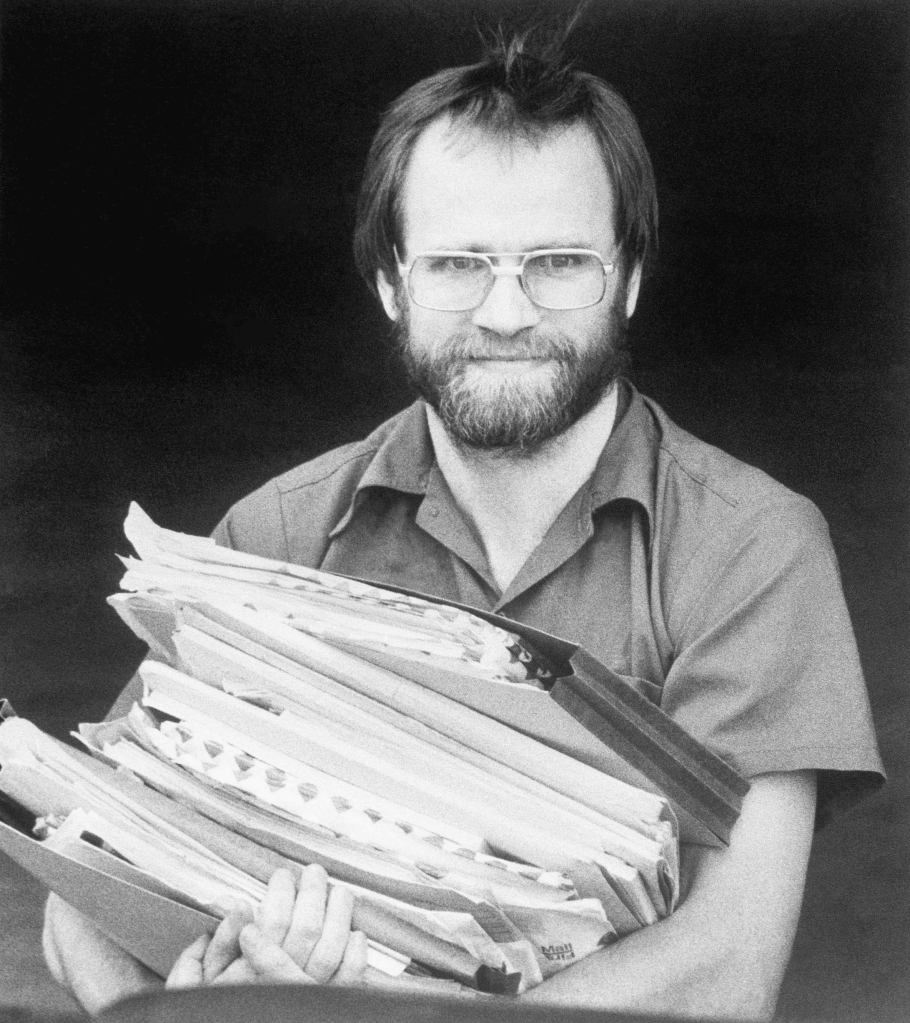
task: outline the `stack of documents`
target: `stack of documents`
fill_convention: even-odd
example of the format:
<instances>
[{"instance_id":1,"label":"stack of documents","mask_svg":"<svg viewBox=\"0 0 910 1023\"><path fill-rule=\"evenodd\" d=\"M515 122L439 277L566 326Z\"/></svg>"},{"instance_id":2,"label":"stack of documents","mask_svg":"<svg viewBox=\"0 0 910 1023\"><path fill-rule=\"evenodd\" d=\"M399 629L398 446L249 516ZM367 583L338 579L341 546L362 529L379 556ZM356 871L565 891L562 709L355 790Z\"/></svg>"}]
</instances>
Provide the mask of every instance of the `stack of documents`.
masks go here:
<instances>
[{"instance_id":1,"label":"stack of documents","mask_svg":"<svg viewBox=\"0 0 910 1023\"><path fill-rule=\"evenodd\" d=\"M256 906L274 869L318 862L356 897L354 926L368 934L371 968L410 984L510 994L525 990L615 939L666 917L676 906L679 882L677 821L666 798L611 776L570 741L547 742L548 709L585 734L585 750L602 745L548 694L562 669L521 633L472 610L218 547L212 541L161 530L134 504L125 529L139 559L125 559L124 593L110 599L119 614L151 648L140 670L144 697L119 721L80 726L78 736L91 756L54 741L15 715L0 723L0 792L38 818L39 843L3 827L0 845L150 967L164 975L183 947L241 902ZM521 699L538 725L507 720Z\"/></svg>"}]
</instances>

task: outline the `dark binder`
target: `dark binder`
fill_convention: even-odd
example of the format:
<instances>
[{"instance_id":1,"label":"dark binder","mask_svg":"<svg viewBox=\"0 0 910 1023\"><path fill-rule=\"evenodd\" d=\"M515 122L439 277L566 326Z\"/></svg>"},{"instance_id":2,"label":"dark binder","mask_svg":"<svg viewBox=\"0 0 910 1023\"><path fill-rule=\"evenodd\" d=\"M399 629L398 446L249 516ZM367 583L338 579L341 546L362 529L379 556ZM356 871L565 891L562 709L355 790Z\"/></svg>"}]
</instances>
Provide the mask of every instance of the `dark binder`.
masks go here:
<instances>
[{"instance_id":1,"label":"dark binder","mask_svg":"<svg viewBox=\"0 0 910 1023\"><path fill-rule=\"evenodd\" d=\"M620 676L604 666L581 647L570 660L575 673L557 681L550 694L555 701L600 740L638 769L670 799L708 827L725 844L729 843L730 831L738 818L749 784L721 758L701 744Z\"/></svg>"},{"instance_id":2,"label":"dark binder","mask_svg":"<svg viewBox=\"0 0 910 1023\"><path fill-rule=\"evenodd\" d=\"M680 820L682 839L710 845L729 844L730 833L739 816L749 783L729 764L686 731L624 677L598 661L584 647L525 624L471 606L372 580L357 580L386 590L417 596L428 601L462 609L518 635L551 665L557 680L548 688L551 699L569 716L602 744L604 751L626 766L626 772L607 770L628 783L660 793L670 800ZM368 650L357 650L361 656L460 700L453 690L438 686L433 676L413 661ZM584 760L578 752L551 740L550 744ZM527 729L528 733L547 742L546 737ZM603 767L594 759L589 760L592 766ZM504 723L515 724L503 716Z\"/></svg>"}]
</instances>

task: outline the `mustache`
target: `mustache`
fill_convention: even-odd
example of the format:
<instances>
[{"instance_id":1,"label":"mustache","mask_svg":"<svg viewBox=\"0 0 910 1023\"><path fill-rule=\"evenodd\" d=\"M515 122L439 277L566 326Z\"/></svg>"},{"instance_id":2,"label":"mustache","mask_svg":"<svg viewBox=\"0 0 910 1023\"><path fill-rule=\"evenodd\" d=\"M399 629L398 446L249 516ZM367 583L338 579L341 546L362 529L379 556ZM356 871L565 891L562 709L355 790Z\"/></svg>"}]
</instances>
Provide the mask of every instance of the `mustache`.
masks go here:
<instances>
[{"instance_id":1,"label":"mustache","mask_svg":"<svg viewBox=\"0 0 910 1023\"><path fill-rule=\"evenodd\" d=\"M564 362L574 361L576 357L575 348L571 342L560 334L536 331L510 338L473 331L454 335L447 340L445 351L445 360L460 360L481 359L498 360L547 359Z\"/></svg>"}]
</instances>

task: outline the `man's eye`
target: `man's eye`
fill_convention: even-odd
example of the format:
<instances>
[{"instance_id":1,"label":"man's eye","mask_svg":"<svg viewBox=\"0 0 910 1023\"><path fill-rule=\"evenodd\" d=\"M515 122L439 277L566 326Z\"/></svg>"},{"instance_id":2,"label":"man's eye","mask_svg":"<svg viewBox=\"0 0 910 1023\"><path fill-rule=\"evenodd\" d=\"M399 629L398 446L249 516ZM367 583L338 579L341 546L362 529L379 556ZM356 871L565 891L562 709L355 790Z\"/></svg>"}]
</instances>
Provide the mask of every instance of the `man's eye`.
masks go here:
<instances>
[{"instance_id":1,"label":"man's eye","mask_svg":"<svg viewBox=\"0 0 910 1023\"><path fill-rule=\"evenodd\" d=\"M581 265L581 258L577 254L556 252L554 253L549 253L536 257L536 260L543 269L550 270L559 270L572 269Z\"/></svg>"},{"instance_id":2,"label":"man's eye","mask_svg":"<svg viewBox=\"0 0 910 1023\"><path fill-rule=\"evenodd\" d=\"M465 256L436 256L428 258L428 268L435 273L459 273L476 272L482 265L482 261Z\"/></svg>"}]
</instances>

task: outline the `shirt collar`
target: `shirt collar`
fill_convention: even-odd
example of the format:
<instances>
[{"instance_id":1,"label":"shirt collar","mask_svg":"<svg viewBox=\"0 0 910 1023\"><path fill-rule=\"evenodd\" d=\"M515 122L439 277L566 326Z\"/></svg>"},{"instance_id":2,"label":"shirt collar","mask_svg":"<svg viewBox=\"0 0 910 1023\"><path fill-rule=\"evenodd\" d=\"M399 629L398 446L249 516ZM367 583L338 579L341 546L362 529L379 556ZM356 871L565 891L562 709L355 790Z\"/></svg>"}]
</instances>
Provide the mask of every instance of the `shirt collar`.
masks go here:
<instances>
[{"instance_id":1,"label":"shirt collar","mask_svg":"<svg viewBox=\"0 0 910 1023\"><path fill-rule=\"evenodd\" d=\"M629 381L620 378L620 404L614 428L596 466L589 485L592 513L610 502L624 499L633 501L642 506L653 526L658 453L660 445L659 430L642 396Z\"/></svg>"},{"instance_id":2,"label":"shirt collar","mask_svg":"<svg viewBox=\"0 0 910 1023\"><path fill-rule=\"evenodd\" d=\"M395 419L385 437L377 442L374 456L359 482L346 512L329 534L331 539L342 532L351 521L364 491L371 488L384 488L420 496L426 495L430 475L436 463L427 423L424 403L418 400L401 412Z\"/></svg>"},{"instance_id":3,"label":"shirt collar","mask_svg":"<svg viewBox=\"0 0 910 1023\"><path fill-rule=\"evenodd\" d=\"M419 400L408 407L398 416L391 431L378 448L375 455L357 487L358 492L369 487L383 487L417 495L426 495L428 478L436 462L427 422L425 404Z\"/></svg>"},{"instance_id":4,"label":"shirt collar","mask_svg":"<svg viewBox=\"0 0 910 1023\"><path fill-rule=\"evenodd\" d=\"M629 381L621 378L618 384L620 392L617 416L611 435L597 464L588 486L591 514L612 501L626 499L638 503L647 513L649 524L653 524L657 453L660 442L658 429L641 395ZM401 413L384 439L380 441L373 459L358 484L349 508L331 533L332 538L344 529L354 514L361 493L368 488L385 488L420 496L426 496L435 461L423 400L418 400Z\"/></svg>"}]
</instances>

